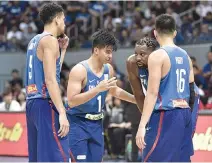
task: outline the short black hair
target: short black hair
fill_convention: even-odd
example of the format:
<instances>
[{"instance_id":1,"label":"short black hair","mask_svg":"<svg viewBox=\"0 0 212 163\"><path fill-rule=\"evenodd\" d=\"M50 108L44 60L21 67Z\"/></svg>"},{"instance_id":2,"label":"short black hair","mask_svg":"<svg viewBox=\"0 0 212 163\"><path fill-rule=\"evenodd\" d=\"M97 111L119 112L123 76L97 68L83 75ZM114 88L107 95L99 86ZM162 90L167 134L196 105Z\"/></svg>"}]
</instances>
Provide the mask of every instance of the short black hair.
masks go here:
<instances>
[{"instance_id":1,"label":"short black hair","mask_svg":"<svg viewBox=\"0 0 212 163\"><path fill-rule=\"evenodd\" d=\"M191 60L196 61L196 58L194 56L190 56L190 58Z\"/></svg>"},{"instance_id":2,"label":"short black hair","mask_svg":"<svg viewBox=\"0 0 212 163\"><path fill-rule=\"evenodd\" d=\"M9 95L12 94L12 90L10 88L6 88L3 93L2 96L4 97Z\"/></svg>"},{"instance_id":3,"label":"short black hair","mask_svg":"<svg viewBox=\"0 0 212 163\"><path fill-rule=\"evenodd\" d=\"M16 69L13 69L11 73L18 73L20 72Z\"/></svg>"},{"instance_id":4,"label":"short black hair","mask_svg":"<svg viewBox=\"0 0 212 163\"><path fill-rule=\"evenodd\" d=\"M149 48L152 48L153 52L156 48L157 46L157 41L154 39L150 37L145 37L141 39L136 42L136 45L145 45Z\"/></svg>"},{"instance_id":5,"label":"short black hair","mask_svg":"<svg viewBox=\"0 0 212 163\"><path fill-rule=\"evenodd\" d=\"M101 48L103 48L107 46L112 46L113 51L116 51L118 47L118 41L112 33L105 29L100 29L91 36L92 42L92 51L93 53L93 49L96 47Z\"/></svg>"},{"instance_id":6,"label":"short black hair","mask_svg":"<svg viewBox=\"0 0 212 163\"><path fill-rule=\"evenodd\" d=\"M39 12L39 14L40 20L45 24L43 25L51 23L55 17L59 14L64 12L63 7L55 3L50 2L52 3L45 3L41 8Z\"/></svg>"},{"instance_id":7,"label":"short black hair","mask_svg":"<svg viewBox=\"0 0 212 163\"><path fill-rule=\"evenodd\" d=\"M163 15L159 15L156 19L155 27L156 31L160 34L172 34L176 29L176 24L175 20L171 15L167 14L161 14Z\"/></svg>"}]
</instances>

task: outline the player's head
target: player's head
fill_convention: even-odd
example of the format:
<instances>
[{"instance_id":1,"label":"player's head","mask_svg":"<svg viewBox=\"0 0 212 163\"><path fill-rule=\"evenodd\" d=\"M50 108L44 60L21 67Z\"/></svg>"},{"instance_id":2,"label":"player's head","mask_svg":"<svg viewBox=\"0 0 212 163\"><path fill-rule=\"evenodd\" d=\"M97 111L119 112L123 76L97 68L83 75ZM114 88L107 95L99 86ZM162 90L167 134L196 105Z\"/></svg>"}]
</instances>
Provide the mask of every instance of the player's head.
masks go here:
<instances>
[{"instance_id":1,"label":"player's head","mask_svg":"<svg viewBox=\"0 0 212 163\"><path fill-rule=\"evenodd\" d=\"M110 63L112 60L112 52L117 50L118 45L118 41L113 34L106 30L102 29L100 30L99 30L92 35L92 55L94 55L98 57L100 62L105 63Z\"/></svg>"},{"instance_id":2,"label":"player's head","mask_svg":"<svg viewBox=\"0 0 212 163\"><path fill-rule=\"evenodd\" d=\"M148 62L148 58L151 53L156 49L157 45L157 43L155 39L149 37L145 37L136 42L135 49L135 56L137 64L140 67L147 67Z\"/></svg>"},{"instance_id":3,"label":"player's head","mask_svg":"<svg viewBox=\"0 0 212 163\"><path fill-rule=\"evenodd\" d=\"M165 14L161 14L163 15L160 15L156 18L155 27L154 33L155 37L159 43L164 40L165 37L168 37L174 39L177 33L176 30L176 23L174 19L171 15Z\"/></svg>"},{"instance_id":4,"label":"player's head","mask_svg":"<svg viewBox=\"0 0 212 163\"><path fill-rule=\"evenodd\" d=\"M58 36L64 34L65 30L65 19L64 12L62 6L59 5L55 3L47 3L43 5L40 10L39 13L40 20L44 23L44 26L48 25L52 25L53 28L56 28L57 34Z\"/></svg>"}]
</instances>

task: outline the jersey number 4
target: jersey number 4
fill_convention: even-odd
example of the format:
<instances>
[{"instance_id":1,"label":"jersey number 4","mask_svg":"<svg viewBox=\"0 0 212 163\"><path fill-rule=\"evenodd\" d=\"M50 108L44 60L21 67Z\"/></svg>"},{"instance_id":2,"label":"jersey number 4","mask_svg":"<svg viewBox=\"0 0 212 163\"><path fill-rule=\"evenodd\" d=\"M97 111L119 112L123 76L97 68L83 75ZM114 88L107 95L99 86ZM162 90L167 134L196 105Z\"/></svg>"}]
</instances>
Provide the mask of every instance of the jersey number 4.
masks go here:
<instances>
[{"instance_id":1,"label":"jersey number 4","mask_svg":"<svg viewBox=\"0 0 212 163\"><path fill-rule=\"evenodd\" d=\"M178 69L176 70L177 80L177 91L178 93L182 93L184 91L185 85L185 80L184 75L185 77L186 73L185 69Z\"/></svg>"}]
</instances>

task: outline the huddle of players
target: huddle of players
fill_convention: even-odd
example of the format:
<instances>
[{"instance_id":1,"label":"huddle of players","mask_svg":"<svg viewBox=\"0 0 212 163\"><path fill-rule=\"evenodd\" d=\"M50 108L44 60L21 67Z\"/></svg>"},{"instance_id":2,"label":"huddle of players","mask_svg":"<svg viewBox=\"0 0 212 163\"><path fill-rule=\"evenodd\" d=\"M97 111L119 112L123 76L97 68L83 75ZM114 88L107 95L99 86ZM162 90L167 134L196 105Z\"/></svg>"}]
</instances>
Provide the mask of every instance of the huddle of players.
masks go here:
<instances>
[{"instance_id":1,"label":"huddle of players","mask_svg":"<svg viewBox=\"0 0 212 163\"><path fill-rule=\"evenodd\" d=\"M39 161L52 162L62 161L67 162L71 159L74 162L98 162L102 161L104 151L103 128L102 121L106 96L108 92L112 95L122 100L137 104L142 116L136 139L137 146L143 149L143 161L190 161L190 157L193 153L192 138L192 134L196 121L196 114L197 110L194 106L195 99L193 71L190 59L185 51L174 45L173 40L176 34L175 27L175 20L170 16L165 14L158 17L156 21L156 28L154 32L155 36L161 47L157 51L155 42L150 38L144 37L136 43L135 50L135 54L129 57L127 61L127 67L129 78L133 91L134 95L130 94L117 86L116 79L113 75L114 71L112 67L109 63L112 59L112 52L117 50L118 42L112 34L105 30L99 30L92 35L92 54L90 58L79 63L71 70L69 77L67 92L68 102L66 108L63 104L61 99L59 86L61 66L63 62L68 44L69 38L64 34L65 28L65 17L62 7L54 3L47 3L41 9L39 15L44 24L44 32L35 36L29 43L27 50L26 73L26 81L27 99L26 112L27 120L28 140L29 162L35 162Z\"/></svg>"}]
</instances>

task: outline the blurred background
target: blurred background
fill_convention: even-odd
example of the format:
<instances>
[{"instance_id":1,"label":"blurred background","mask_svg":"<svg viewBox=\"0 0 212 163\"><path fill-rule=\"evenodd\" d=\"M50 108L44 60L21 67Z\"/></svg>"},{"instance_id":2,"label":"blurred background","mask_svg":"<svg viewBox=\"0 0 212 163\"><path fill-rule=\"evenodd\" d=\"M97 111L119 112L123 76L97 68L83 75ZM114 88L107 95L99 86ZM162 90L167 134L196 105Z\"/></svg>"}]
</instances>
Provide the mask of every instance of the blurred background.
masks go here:
<instances>
[{"instance_id":1,"label":"blurred background","mask_svg":"<svg viewBox=\"0 0 212 163\"><path fill-rule=\"evenodd\" d=\"M192 59L195 76L195 81L199 88L201 97L200 106L200 114L197 125L197 129L194 138L195 152L194 161L212 161L211 155L212 129L212 24L212 1L99 1L55 1L55 3L61 4L65 10L66 20L66 33L70 39L70 42L64 63L62 67L60 88L64 103L66 100L66 92L68 76L71 68L78 62L88 58L91 53L91 44L90 37L93 32L100 28L104 28L114 33L120 42L120 47L118 51L114 53L112 64L115 70L119 86L132 93L127 77L125 63L128 56L134 53L134 45L136 41L145 36L153 36L155 18L160 14L167 13L173 16L177 25L177 35L175 39L175 43L187 51ZM21 160L10 156L27 156L26 130L25 115L25 90L24 85L26 48L30 40L37 34L43 32L43 25L39 20L38 13L41 5L48 2L36 1L1 1L0 4L0 161L10 161ZM135 105L120 101L109 94L106 100L104 124L105 130L105 160L139 161L141 153L135 146L134 138L136 133L140 118L140 113ZM20 159L26 161L26 157Z\"/></svg>"}]
</instances>

